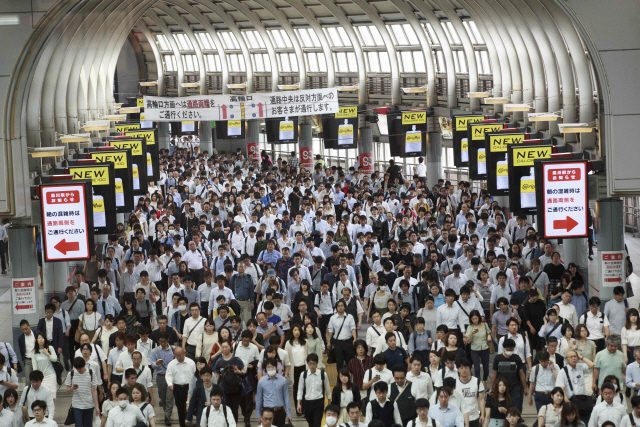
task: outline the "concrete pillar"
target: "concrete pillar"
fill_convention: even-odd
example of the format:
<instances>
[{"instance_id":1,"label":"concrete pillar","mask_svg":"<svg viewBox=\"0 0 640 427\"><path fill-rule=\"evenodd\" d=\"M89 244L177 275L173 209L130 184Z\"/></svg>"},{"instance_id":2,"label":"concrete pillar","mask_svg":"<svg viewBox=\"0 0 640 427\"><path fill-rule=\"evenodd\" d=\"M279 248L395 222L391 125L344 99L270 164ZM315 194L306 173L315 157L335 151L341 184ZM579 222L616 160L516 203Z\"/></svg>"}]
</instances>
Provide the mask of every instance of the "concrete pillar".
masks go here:
<instances>
[{"instance_id":1,"label":"concrete pillar","mask_svg":"<svg viewBox=\"0 0 640 427\"><path fill-rule=\"evenodd\" d=\"M359 166L363 167L363 174L372 174L374 171L374 154L372 133L371 128L359 128L358 152Z\"/></svg>"},{"instance_id":2,"label":"concrete pillar","mask_svg":"<svg viewBox=\"0 0 640 427\"><path fill-rule=\"evenodd\" d=\"M213 139L212 134L211 121L202 121L201 123L200 136L199 134L200 140L200 153L206 151L211 155L213 148Z\"/></svg>"},{"instance_id":3,"label":"concrete pillar","mask_svg":"<svg viewBox=\"0 0 640 427\"><path fill-rule=\"evenodd\" d=\"M444 178L442 164L442 145L440 132L428 132L426 140L427 148L427 182L430 187L435 186L440 178Z\"/></svg>"},{"instance_id":4,"label":"concrete pillar","mask_svg":"<svg viewBox=\"0 0 640 427\"><path fill-rule=\"evenodd\" d=\"M158 139L159 149L169 149L170 145L171 134L170 129L170 123L166 122L158 122Z\"/></svg>"},{"instance_id":5,"label":"concrete pillar","mask_svg":"<svg viewBox=\"0 0 640 427\"><path fill-rule=\"evenodd\" d=\"M598 236L598 251L624 251L623 201L620 199L604 199L596 201L596 209ZM600 290L599 297L603 302L613 298L613 286L609 287L604 287L602 281L600 270L598 277L589 284L592 291L592 286ZM618 284L624 286L624 282ZM585 248L585 253L589 250Z\"/></svg>"},{"instance_id":6,"label":"concrete pillar","mask_svg":"<svg viewBox=\"0 0 640 427\"><path fill-rule=\"evenodd\" d=\"M15 226L17 227L7 229L10 246L9 254L11 277L13 279L26 279L31 278L34 280L35 294L34 302L35 309L33 313L25 314L15 314L15 304L13 300L13 292L11 289L12 297L10 304L10 308L12 315L12 325L13 343L17 343L21 333L20 326L20 320L27 319L35 332L40 315L41 310L39 306L39 289L37 285L37 263L35 259L36 254L35 241L35 227L27 227Z\"/></svg>"},{"instance_id":7,"label":"concrete pillar","mask_svg":"<svg viewBox=\"0 0 640 427\"><path fill-rule=\"evenodd\" d=\"M305 123L299 125L299 141L300 163L300 168L304 167L308 170L313 172L313 165L314 159L313 152L312 129L311 124Z\"/></svg>"}]
</instances>

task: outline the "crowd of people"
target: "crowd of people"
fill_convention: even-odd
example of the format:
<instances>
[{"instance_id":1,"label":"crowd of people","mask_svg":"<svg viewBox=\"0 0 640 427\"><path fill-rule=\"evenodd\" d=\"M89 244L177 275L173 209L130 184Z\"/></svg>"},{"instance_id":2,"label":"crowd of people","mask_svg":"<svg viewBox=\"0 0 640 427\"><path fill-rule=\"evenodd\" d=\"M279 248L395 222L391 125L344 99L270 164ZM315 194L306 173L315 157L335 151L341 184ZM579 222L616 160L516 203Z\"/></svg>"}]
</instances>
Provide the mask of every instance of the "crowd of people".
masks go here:
<instances>
[{"instance_id":1,"label":"crowd of people","mask_svg":"<svg viewBox=\"0 0 640 427\"><path fill-rule=\"evenodd\" d=\"M597 296L589 297L584 278L575 264L565 265L553 242L540 237L525 216L513 217L485 191L473 192L468 181L427 183L423 158L410 177L391 159L387 171L364 174L361 169L328 167L319 156L312 172L300 168L296 155L274 162L264 151L260 160L247 161L241 153L208 156L194 145L177 145L160 157L160 178L94 257L75 276L64 294L53 296L35 330L23 319L16 352L9 343L0 343L0 396L3 400L0 425L13 427L53 425L57 389L63 382L73 401L66 420L78 427L89 427L101 416L101 427L170 425L175 406L180 427L195 423L201 427L284 426L296 415L304 417L310 427L328 426L513 427L522 423L523 402L536 406L538 427L606 427L637 426L640 416L640 378L640 335L638 310L628 306L623 286L614 288L614 298L603 306ZM335 363L337 382L332 389L325 365ZM18 370L24 371L28 385L18 396ZM156 399L163 413L153 411Z\"/></svg>"}]
</instances>

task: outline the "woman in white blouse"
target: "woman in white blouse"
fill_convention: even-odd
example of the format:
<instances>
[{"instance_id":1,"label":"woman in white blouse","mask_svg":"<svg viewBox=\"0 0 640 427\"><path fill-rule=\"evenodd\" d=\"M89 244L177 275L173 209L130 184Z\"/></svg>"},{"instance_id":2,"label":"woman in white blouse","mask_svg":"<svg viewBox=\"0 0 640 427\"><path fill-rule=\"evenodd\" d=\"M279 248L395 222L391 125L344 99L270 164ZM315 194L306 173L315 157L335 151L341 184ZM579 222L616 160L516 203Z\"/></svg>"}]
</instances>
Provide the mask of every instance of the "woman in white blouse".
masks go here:
<instances>
[{"instance_id":1,"label":"woman in white blouse","mask_svg":"<svg viewBox=\"0 0 640 427\"><path fill-rule=\"evenodd\" d=\"M43 386L50 390L54 399L56 398L58 386L56 378L56 374L54 369L52 363L57 361L57 356L53 347L49 343L44 333L42 331L36 335L36 342L32 358L33 370L37 370L42 372L44 376L42 383Z\"/></svg>"},{"instance_id":2,"label":"woman in white blouse","mask_svg":"<svg viewBox=\"0 0 640 427\"><path fill-rule=\"evenodd\" d=\"M563 337L558 343L558 353L565 357L567 350L576 350L577 348L576 340L574 337L574 328L570 324L566 323L561 327L561 332Z\"/></svg>"},{"instance_id":3,"label":"woman in white blouse","mask_svg":"<svg viewBox=\"0 0 640 427\"><path fill-rule=\"evenodd\" d=\"M294 396L298 396L298 389L300 376L306 369L306 360L309 353L309 349L305 339L302 326L298 324L294 324L291 328L291 338L286 342L284 350L287 352L290 361L293 367L290 371L294 386ZM298 403L297 398L294 403L297 409Z\"/></svg>"},{"instance_id":4,"label":"woman in white blouse","mask_svg":"<svg viewBox=\"0 0 640 427\"><path fill-rule=\"evenodd\" d=\"M130 400L131 404L139 408L145 418L145 422L146 426L151 427L156 427L155 418L155 413L152 405L146 402L146 392L144 386L138 383L137 383L132 387Z\"/></svg>"},{"instance_id":5,"label":"woman in white blouse","mask_svg":"<svg viewBox=\"0 0 640 427\"><path fill-rule=\"evenodd\" d=\"M198 338L196 348L196 359L202 356L206 358L210 354L213 347L218 341L218 335L215 329L213 321L209 319L207 319L204 326L205 332Z\"/></svg>"},{"instance_id":6,"label":"woman in white blouse","mask_svg":"<svg viewBox=\"0 0 640 427\"><path fill-rule=\"evenodd\" d=\"M542 406L538 414L538 427L553 427L560 418L560 416L563 406L565 395L561 387L555 387L551 392L552 403Z\"/></svg>"},{"instance_id":7,"label":"woman in white blouse","mask_svg":"<svg viewBox=\"0 0 640 427\"><path fill-rule=\"evenodd\" d=\"M639 313L637 309L631 308L627 313L626 318L626 322L621 331L621 335L622 351L627 365L635 361L633 354L634 349L640 344L640 331L638 327Z\"/></svg>"},{"instance_id":8,"label":"woman in white blouse","mask_svg":"<svg viewBox=\"0 0 640 427\"><path fill-rule=\"evenodd\" d=\"M78 329L83 333L86 333L92 340L98 328L104 323L101 315L95 311L95 302L89 298L85 303L85 313L83 313L79 320L80 320Z\"/></svg>"},{"instance_id":9,"label":"woman in white blouse","mask_svg":"<svg viewBox=\"0 0 640 427\"><path fill-rule=\"evenodd\" d=\"M100 345L105 354L108 354L110 348L109 345L109 339L111 335L117 332L117 329L114 325L114 320L113 315L109 314L105 316L103 324L95 334L91 341L92 344L96 343Z\"/></svg>"}]
</instances>

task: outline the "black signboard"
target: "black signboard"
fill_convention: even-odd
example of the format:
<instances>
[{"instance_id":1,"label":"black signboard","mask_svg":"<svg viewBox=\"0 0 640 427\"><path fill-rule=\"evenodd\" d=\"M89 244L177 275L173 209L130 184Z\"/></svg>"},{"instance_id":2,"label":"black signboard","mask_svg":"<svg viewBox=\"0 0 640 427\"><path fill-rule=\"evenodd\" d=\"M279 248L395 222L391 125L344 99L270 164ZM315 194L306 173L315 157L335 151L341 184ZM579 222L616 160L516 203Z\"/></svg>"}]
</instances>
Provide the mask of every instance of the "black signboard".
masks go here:
<instances>
[{"instance_id":1,"label":"black signboard","mask_svg":"<svg viewBox=\"0 0 640 427\"><path fill-rule=\"evenodd\" d=\"M290 116L292 117L287 117L266 119L265 123L267 142L277 144L294 143L298 142L299 135L298 116Z\"/></svg>"},{"instance_id":2,"label":"black signboard","mask_svg":"<svg viewBox=\"0 0 640 427\"><path fill-rule=\"evenodd\" d=\"M133 185L132 162L131 149L119 150L109 147L97 148L93 147L85 149L89 153L85 154L86 158L93 159L102 163L109 162L113 162L115 170L116 208L116 212L121 213L128 213L132 212L134 207L133 200Z\"/></svg>"}]
</instances>

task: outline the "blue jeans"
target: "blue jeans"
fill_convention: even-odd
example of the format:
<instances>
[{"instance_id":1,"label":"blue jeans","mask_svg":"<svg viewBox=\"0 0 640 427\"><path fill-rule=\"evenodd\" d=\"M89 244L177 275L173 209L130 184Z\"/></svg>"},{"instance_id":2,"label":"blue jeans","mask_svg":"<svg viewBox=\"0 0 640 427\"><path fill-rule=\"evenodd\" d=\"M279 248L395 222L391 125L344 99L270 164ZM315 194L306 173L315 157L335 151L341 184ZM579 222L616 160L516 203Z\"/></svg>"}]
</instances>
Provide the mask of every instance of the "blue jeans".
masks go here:
<instances>
[{"instance_id":1,"label":"blue jeans","mask_svg":"<svg viewBox=\"0 0 640 427\"><path fill-rule=\"evenodd\" d=\"M548 404L552 403L552 400L551 395L547 394L534 392L534 398L537 414L540 410L540 408Z\"/></svg>"},{"instance_id":2,"label":"blue jeans","mask_svg":"<svg viewBox=\"0 0 640 427\"><path fill-rule=\"evenodd\" d=\"M523 393L522 384L519 384L511 390L510 391L511 398L512 402L512 406L516 408L520 411L522 412L523 400Z\"/></svg>"},{"instance_id":3,"label":"blue jeans","mask_svg":"<svg viewBox=\"0 0 640 427\"><path fill-rule=\"evenodd\" d=\"M93 427L93 418L94 408L85 409L81 409L73 408L75 421L75 427Z\"/></svg>"}]
</instances>

